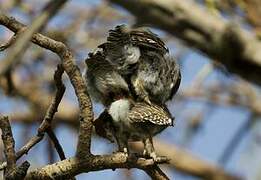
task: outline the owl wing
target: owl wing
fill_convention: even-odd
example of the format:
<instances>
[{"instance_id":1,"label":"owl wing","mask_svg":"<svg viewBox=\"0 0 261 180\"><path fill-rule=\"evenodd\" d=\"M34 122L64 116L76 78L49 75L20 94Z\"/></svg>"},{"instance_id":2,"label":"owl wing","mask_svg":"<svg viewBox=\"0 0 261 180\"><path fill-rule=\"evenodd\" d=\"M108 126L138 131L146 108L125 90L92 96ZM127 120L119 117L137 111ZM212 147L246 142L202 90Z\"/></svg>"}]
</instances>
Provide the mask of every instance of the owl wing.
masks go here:
<instances>
[{"instance_id":1,"label":"owl wing","mask_svg":"<svg viewBox=\"0 0 261 180\"><path fill-rule=\"evenodd\" d=\"M93 93L97 98L94 99L101 98L106 99L106 102L110 103L111 102L119 96L128 96L129 92L129 89L127 84L123 78L105 58L104 54L99 51L95 53L90 53L89 56L86 61L85 60L87 66L86 79L88 88L92 90L92 89L97 91L99 92L93 92ZM96 95L97 93L99 96Z\"/></svg>"},{"instance_id":2,"label":"owl wing","mask_svg":"<svg viewBox=\"0 0 261 180\"><path fill-rule=\"evenodd\" d=\"M155 51L162 55L166 54L169 51L165 44L158 36L147 29L138 28L136 29L131 29L124 25L119 25L113 29L109 30L109 35L106 42L100 45L99 48L102 48L104 52L109 59L112 63L112 64L116 65L119 70L126 74L133 72L136 63L139 63L139 58L144 51Z\"/></svg>"},{"instance_id":3,"label":"owl wing","mask_svg":"<svg viewBox=\"0 0 261 180\"><path fill-rule=\"evenodd\" d=\"M167 109L156 105L155 104L149 105L146 103L136 103L129 113L128 116L130 122L136 123L145 122L149 122L158 125L173 125L173 119Z\"/></svg>"}]
</instances>

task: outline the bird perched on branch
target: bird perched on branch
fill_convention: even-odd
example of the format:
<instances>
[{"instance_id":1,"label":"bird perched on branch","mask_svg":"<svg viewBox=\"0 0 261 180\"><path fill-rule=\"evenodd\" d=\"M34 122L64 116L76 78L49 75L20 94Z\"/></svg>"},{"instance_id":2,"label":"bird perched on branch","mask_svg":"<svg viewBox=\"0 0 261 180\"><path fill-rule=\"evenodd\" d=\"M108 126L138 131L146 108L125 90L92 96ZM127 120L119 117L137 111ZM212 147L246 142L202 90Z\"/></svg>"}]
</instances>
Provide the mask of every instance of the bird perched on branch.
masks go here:
<instances>
[{"instance_id":1,"label":"bird perched on branch","mask_svg":"<svg viewBox=\"0 0 261 180\"><path fill-rule=\"evenodd\" d=\"M101 115L99 119L94 122L97 134L112 141L116 141L118 145L119 151L128 153L128 140L142 140L144 144L144 155L151 157L156 161L158 160L153 146L152 139L153 136L159 133L167 127L173 125L173 118L166 107L153 104L150 105L144 102L137 102L132 96L131 92L128 88L128 85L120 74L114 68L110 63L108 63L102 53L98 51L98 52L89 54L89 58L86 60L87 70L85 75L88 91L93 99L99 101L106 107L106 111Z\"/></svg>"},{"instance_id":2,"label":"bird perched on branch","mask_svg":"<svg viewBox=\"0 0 261 180\"><path fill-rule=\"evenodd\" d=\"M162 41L153 33L147 30L141 29L130 29L125 26L118 26L114 29L109 31L109 35L106 42L100 45L97 51L89 54L89 58L86 59L87 69L85 75L88 91L92 98L104 105L106 109L102 117L107 117L107 121L102 118L95 122L97 126L95 132L110 139L113 138L117 141L120 151L128 152L128 140L142 140L144 144L145 154L157 161L157 157L154 150L152 142L152 137L163 130L168 126L173 125L173 120L165 104L167 100L171 99L176 92L179 86L181 77L179 67L175 61L168 55L168 49Z\"/></svg>"}]
</instances>

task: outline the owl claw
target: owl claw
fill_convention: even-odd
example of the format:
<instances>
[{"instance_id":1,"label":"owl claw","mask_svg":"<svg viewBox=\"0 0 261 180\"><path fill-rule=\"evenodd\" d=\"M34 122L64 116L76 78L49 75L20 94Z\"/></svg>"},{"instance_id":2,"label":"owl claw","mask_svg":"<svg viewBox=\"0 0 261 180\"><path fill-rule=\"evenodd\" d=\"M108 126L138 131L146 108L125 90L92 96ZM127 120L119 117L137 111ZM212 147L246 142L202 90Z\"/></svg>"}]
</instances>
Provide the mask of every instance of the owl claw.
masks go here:
<instances>
[{"instance_id":1,"label":"owl claw","mask_svg":"<svg viewBox=\"0 0 261 180\"><path fill-rule=\"evenodd\" d=\"M167 163L171 160L165 156L157 156L155 152L152 152L150 155L150 156L153 160L154 162L158 164L159 163Z\"/></svg>"},{"instance_id":2,"label":"owl claw","mask_svg":"<svg viewBox=\"0 0 261 180\"><path fill-rule=\"evenodd\" d=\"M146 157L152 158L155 164L156 162L157 164L160 163L167 163L171 160L165 156L156 156L158 155L154 152L153 152L149 154L148 153L145 149L143 152L143 155Z\"/></svg>"}]
</instances>

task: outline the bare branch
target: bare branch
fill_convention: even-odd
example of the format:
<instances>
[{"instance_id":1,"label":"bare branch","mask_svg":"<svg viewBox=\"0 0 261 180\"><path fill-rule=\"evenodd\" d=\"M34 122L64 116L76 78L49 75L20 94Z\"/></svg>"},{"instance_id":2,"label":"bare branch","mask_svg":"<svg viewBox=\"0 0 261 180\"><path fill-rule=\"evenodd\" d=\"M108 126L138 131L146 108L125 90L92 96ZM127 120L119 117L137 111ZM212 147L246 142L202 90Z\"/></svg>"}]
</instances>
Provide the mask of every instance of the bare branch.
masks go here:
<instances>
[{"instance_id":1,"label":"bare branch","mask_svg":"<svg viewBox=\"0 0 261 180\"><path fill-rule=\"evenodd\" d=\"M154 163L153 159L148 159L140 158L136 156L131 156L127 157L125 153L116 153L111 155L101 155L91 156L87 159L78 159L77 157L69 158L51 165L48 165L40 169L36 169L28 173L25 179L31 179L35 178L44 179L58 179L69 178L81 173L84 172L86 173L92 171L96 171L108 169L125 168L135 168L144 169L148 167L153 167ZM156 178L156 172L149 172L155 175ZM158 174L160 171L156 170Z\"/></svg>"},{"instance_id":2,"label":"bare branch","mask_svg":"<svg viewBox=\"0 0 261 180\"><path fill-rule=\"evenodd\" d=\"M47 131L47 133L49 137L54 145L55 148L61 160L64 160L66 158L63 150L61 145L60 145L59 141L56 136L52 129L50 127Z\"/></svg>"},{"instance_id":3,"label":"bare branch","mask_svg":"<svg viewBox=\"0 0 261 180\"><path fill-rule=\"evenodd\" d=\"M158 1L154 0L150 1L144 0L137 1L127 0L112 0L110 1L125 8L136 16L137 24L140 25L150 25L168 32L176 36L181 39L189 45L208 55L211 59L215 60L223 64L230 72L235 73L248 80L261 85L261 80L260 76L261 72L261 42L256 37L240 28L236 24L226 23L221 17L217 17L210 13L205 11L194 2L190 0L183 1L173 0L164 0Z\"/></svg>"},{"instance_id":4,"label":"bare branch","mask_svg":"<svg viewBox=\"0 0 261 180\"><path fill-rule=\"evenodd\" d=\"M4 145L5 154L7 162L6 165L6 170L4 174L6 180L22 180L25 176L30 165L26 160L23 164L18 167L16 167L16 157L14 148L15 146L15 142L13 138L11 127L9 122L8 117L2 116L1 115L0 122L0 127L2 131L2 137Z\"/></svg>"},{"instance_id":5,"label":"bare branch","mask_svg":"<svg viewBox=\"0 0 261 180\"><path fill-rule=\"evenodd\" d=\"M43 121L40 126L38 130L38 134L40 134L46 132L47 129L51 127L51 123L54 117L54 114L58 111L58 107L61 101L65 91L65 87L62 82L61 78L64 71L62 66L60 65L58 65L54 75L54 78L55 84L57 88L56 94L49 107L47 111Z\"/></svg>"}]
</instances>

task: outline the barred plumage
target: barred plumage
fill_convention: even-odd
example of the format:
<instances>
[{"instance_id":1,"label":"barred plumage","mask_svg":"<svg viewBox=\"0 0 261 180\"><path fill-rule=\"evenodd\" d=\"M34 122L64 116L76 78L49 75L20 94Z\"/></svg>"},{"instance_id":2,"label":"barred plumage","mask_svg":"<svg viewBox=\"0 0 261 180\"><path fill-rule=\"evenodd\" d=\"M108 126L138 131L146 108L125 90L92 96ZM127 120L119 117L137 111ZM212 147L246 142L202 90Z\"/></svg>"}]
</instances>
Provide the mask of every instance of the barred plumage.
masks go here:
<instances>
[{"instance_id":1,"label":"barred plumage","mask_svg":"<svg viewBox=\"0 0 261 180\"><path fill-rule=\"evenodd\" d=\"M166 125L168 126L173 125L173 120L170 115L170 114L167 109L168 108L164 108L155 104L148 105L147 103L142 103L138 102L140 103L136 103L129 113L128 116L128 120L131 122L135 123L144 122L148 122L152 123L156 125Z\"/></svg>"},{"instance_id":2,"label":"barred plumage","mask_svg":"<svg viewBox=\"0 0 261 180\"><path fill-rule=\"evenodd\" d=\"M159 133L169 126L173 125L174 118L172 118L168 110L165 106L159 106L155 104L148 105L147 103L143 102L135 102L131 99L121 99L112 103L109 108L108 113L112 119L109 123L107 118L104 126L111 127L110 122L113 126L109 132L113 132L116 141L117 141L120 151L128 152L128 141L131 140L137 141L138 140L142 140L144 144L144 154L152 158L157 161L157 156L156 156L152 141L152 137ZM105 131L108 135L108 129L104 129L104 133Z\"/></svg>"},{"instance_id":3,"label":"barred plumage","mask_svg":"<svg viewBox=\"0 0 261 180\"><path fill-rule=\"evenodd\" d=\"M117 46L118 47L128 44L139 47L143 50L152 50L162 54L169 52L169 51L164 42L155 34L148 29L142 28L131 29L129 28L125 25L121 25L117 26L113 29L109 30L109 35L107 38L107 42L103 44L104 46L108 48Z\"/></svg>"},{"instance_id":4,"label":"barred plumage","mask_svg":"<svg viewBox=\"0 0 261 180\"><path fill-rule=\"evenodd\" d=\"M123 25L120 25L109 31L109 35L106 42L99 46L104 51L102 51L107 60L115 67L128 83L134 97L136 95L138 101L145 101L150 104L151 101L162 104L171 99L176 92L180 84L181 76L179 67L175 60L168 54L168 49L162 40L155 34L148 30L140 29L130 29Z\"/></svg>"},{"instance_id":5,"label":"barred plumage","mask_svg":"<svg viewBox=\"0 0 261 180\"><path fill-rule=\"evenodd\" d=\"M87 88L90 95L95 101L100 102L104 105L106 106L110 105L113 101L119 99L123 97L127 97L130 95L128 85L124 79L123 78L111 64L107 62L103 53L99 51L95 53L90 53L88 58L85 60L87 66L85 74L85 78L87 83Z\"/></svg>"}]
</instances>

